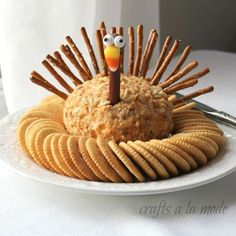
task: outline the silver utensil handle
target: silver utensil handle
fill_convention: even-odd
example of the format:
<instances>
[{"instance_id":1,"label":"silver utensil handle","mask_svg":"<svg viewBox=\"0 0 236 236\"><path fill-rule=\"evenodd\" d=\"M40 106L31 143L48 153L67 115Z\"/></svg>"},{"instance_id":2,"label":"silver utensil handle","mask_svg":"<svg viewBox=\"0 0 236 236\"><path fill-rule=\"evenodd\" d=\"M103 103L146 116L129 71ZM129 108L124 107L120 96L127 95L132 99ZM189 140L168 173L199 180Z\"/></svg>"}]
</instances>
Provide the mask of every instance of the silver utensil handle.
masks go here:
<instances>
[{"instance_id":1,"label":"silver utensil handle","mask_svg":"<svg viewBox=\"0 0 236 236\"><path fill-rule=\"evenodd\" d=\"M233 127L236 128L236 117L233 116L225 112L221 111L210 112L208 111L204 111L207 115L211 116L211 117L223 122L224 123Z\"/></svg>"}]
</instances>

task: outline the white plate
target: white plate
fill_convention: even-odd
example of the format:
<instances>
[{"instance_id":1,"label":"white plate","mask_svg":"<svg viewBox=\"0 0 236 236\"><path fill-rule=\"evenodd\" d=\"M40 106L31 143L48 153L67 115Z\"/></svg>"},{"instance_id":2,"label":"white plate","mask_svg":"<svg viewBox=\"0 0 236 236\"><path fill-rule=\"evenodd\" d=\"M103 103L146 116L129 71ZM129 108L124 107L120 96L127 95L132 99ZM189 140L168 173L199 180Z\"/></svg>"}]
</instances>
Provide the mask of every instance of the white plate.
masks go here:
<instances>
[{"instance_id":1,"label":"white plate","mask_svg":"<svg viewBox=\"0 0 236 236\"><path fill-rule=\"evenodd\" d=\"M196 187L216 180L230 173L236 169L236 130L232 129L232 128L221 125L220 126L224 131L227 138L227 142L216 158L205 166L189 174L184 175L166 180L143 183L104 183L100 182L84 181L63 176L53 173L36 165L35 163L26 157L17 145L16 138L16 128L17 122L24 111L22 111L9 115L0 121L0 161L19 174L24 176L41 182L58 186L77 190L77 191L103 194L120 195L133 195L156 194L176 191Z\"/></svg>"}]
</instances>

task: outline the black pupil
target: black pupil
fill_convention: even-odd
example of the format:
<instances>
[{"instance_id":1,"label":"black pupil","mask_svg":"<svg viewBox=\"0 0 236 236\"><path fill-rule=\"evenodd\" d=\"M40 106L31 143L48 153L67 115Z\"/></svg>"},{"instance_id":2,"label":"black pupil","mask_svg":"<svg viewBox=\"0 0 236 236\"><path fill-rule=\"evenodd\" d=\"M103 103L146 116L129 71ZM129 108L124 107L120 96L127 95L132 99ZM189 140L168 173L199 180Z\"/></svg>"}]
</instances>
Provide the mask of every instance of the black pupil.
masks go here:
<instances>
[{"instance_id":1,"label":"black pupil","mask_svg":"<svg viewBox=\"0 0 236 236\"><path fill-rule=\"evenodd\" d=\"M107 42L108 40L108 38L105 38L104 41Z\"/></svg>"},{"instance_id":2,"label":"black pupil","mask_svg":"<svg viewBox=\"0 0 236 236\"><path fill-rule=\"evenodd\" d=\"M123 43L123 39L120 39L119 42L122 43Z\"/></svg>"}]
</instances>

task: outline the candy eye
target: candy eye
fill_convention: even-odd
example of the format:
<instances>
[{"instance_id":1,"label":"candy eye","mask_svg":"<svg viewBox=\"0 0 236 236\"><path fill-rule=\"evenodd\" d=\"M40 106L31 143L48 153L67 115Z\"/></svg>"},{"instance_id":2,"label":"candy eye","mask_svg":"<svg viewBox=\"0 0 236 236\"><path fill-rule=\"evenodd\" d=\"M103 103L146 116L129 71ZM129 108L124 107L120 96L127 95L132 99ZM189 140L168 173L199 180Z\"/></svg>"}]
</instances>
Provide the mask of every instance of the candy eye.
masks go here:
<instances>
[{"instance_id":1,"label":"candy eye","mask_svg":"<svg viewBox=\"0 0 236 236\"><path fill-rule=\"evenodd\" d=\"M119 48L121 48L125 46L125 41L123 36L119 35L115 37L114 42L115 46Z\"/></svg>"},{"instance_id":2,"label":"candy eye","mask_svg":"<svg viewBox=\"0 0 236 236\"><path fill-rule=\"evenodd\" d=\"M113 44L114 40L113 36L109 34L105 35L103 39L103 43L105 46L109 46Z\"/></svg>"}]
</instances>

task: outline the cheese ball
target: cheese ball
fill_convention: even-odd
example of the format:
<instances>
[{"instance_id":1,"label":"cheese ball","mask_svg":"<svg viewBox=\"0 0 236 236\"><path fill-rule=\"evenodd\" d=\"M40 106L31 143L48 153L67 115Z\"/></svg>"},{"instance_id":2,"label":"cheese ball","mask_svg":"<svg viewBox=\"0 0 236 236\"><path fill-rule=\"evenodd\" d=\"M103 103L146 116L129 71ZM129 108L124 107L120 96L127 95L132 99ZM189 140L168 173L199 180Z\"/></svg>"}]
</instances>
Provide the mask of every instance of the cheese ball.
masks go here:
<instances>
[{"instance_id":1,"label":"cheese ball","mask_svg":"<svg viewBox=\"0 0 236 236\"><path fill-rule=\"evenodd\" d=\"M127 76L121 75L120 93L121 101L113 106L110 103L108 99L109 95L109 77L104 77L98 74L96 77L78 86L68 97L65 103L63 117L65 126L68 132L74 135L91 137L95 138L100 136L107 140L113 140L118 142L123 141L133 141L138 140L147 141L151 139L161 139L167 137L173 129L172 114L172 104L168 101L167 96L161 89L160 87L152 85L149 82L142 78L134 76Z\"/></svg>"}]
</instances>

